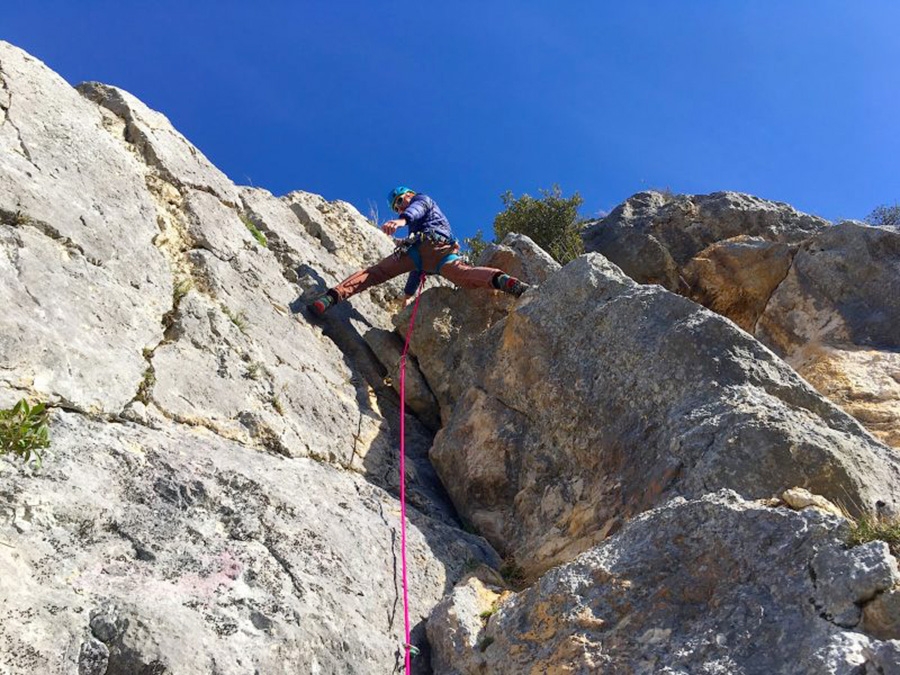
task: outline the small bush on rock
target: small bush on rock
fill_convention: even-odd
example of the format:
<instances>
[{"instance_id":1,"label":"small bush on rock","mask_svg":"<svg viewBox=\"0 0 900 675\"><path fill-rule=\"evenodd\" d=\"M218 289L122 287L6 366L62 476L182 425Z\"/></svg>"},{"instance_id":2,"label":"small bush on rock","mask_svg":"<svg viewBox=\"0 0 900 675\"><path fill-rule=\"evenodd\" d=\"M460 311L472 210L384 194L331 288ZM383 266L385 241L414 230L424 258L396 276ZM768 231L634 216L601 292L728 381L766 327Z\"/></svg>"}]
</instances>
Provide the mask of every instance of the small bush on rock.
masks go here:
<instances>
[{"instance_id":1,"label":"small bush on rock","mask_svg":"<svg viewBox=\"0 0 900 675\"><path fill-rule=\"evenodd\" d=\"M851 547L878 540L886 542L895 557L900 557L900 520L894 519L888 519L868 516L864 516L853 523L849 543Z\"/></svg>"},{"instance_id":2,"label":"small bush on rock","mask_svg":"<svg viewBox=\"0 0 900 675\"><path fill-rule=\"evenodd\" d=\"M501 241L507 233L514 232L528 236L539 246L550 254L557 262L564 264L584 253L584 246L581 238L582 220L578 214L578 209L584 199L576 192L572 197L563 197L561 189L558 185L554 185L551 190L540 189L541 198L537 199L526 194L516 198L510 190L500 196L506 209L496 216L494 222L494 231L497 242Z\"/></svg>"},{"instance_id":3,"label":"small bush on rock","mask_svg":"<svg viewBox=\"0 0 900 675\"><path fill-rule=\"evenodd\" d=\"M31 407L26 400L22 399L10 409L0 410L0 454L12 453L27 463L35 455L39 467L42 459L39 451L49 446L48 412L43 402Z\"/></svg>"},{"instance_id":4,"label":"small bush on rock","mask_svg":"<svg viewBox=\"0 0 900 675\"><path fill-rule=\"evenodd\" d=\"M895 204L891 206L882 205L875 208L866 218L866 222L872 225L900 228L900 204Z\"/></svg>"}]
</instances>

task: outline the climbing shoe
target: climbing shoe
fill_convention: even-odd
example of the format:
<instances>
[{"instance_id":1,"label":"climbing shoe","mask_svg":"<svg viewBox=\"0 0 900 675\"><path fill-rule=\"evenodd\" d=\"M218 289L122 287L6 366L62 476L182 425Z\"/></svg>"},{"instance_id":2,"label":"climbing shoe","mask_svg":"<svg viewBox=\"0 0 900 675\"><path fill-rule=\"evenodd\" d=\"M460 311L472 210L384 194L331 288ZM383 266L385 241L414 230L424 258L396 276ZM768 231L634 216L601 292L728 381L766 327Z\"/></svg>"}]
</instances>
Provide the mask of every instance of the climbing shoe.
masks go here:
<instances>
[{"instance_id":1,"label":"climbing shoe","mask_svg":"<svg viewBox=\"0 0 900 675\"><path fill-rule=\"evenodd\" d=\"M317 298L307 305L307 308L310 313L317 317L322 317L331 307L337 303L337 298L333 291L330 290Z\"/></svg>"},{"instance_id":2,"label":"climbing shoe","mask_svg":"<svg viewBox=\"0 0 900 675\"><path fill-rule=\"evenodd\" d=\"M502 273L495 276L493 280L494 287L506 293L519 297L530 288L530 285L516 278L504 273Z\"/></svg>"}]
</instances>

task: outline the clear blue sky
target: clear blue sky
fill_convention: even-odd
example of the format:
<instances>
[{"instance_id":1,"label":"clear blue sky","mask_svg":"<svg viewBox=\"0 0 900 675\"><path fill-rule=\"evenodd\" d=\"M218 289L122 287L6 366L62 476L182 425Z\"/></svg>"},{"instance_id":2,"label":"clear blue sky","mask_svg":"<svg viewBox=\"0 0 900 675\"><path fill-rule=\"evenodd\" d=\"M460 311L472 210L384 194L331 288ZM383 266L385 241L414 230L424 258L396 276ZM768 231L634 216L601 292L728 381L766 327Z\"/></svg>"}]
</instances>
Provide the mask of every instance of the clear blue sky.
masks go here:
<instances>
[{"instance_id":1,"label":"clear blue sky","mask_svg":"<svg viewBox=\"0 0 900 675\"><path fill-rule=\"evenodd\" d=\"M122 87L160 111L234 181L266 188L278 195L299 188L353 203L366 214L372 201L386 217L385 193L400 182L436 197L460 237L491 228L503 191L532 194L557 182L566 194L581 192L584 216L608 210L642 188L668 188L676 192L744 191L832 219L865 217L877 204L900 202L900 3L893 0L708 0L605 2L361 2L170 2L6 0L0 13L0 37L34 54L72 83L93 79Z\"/></svg>"}]
</instances>

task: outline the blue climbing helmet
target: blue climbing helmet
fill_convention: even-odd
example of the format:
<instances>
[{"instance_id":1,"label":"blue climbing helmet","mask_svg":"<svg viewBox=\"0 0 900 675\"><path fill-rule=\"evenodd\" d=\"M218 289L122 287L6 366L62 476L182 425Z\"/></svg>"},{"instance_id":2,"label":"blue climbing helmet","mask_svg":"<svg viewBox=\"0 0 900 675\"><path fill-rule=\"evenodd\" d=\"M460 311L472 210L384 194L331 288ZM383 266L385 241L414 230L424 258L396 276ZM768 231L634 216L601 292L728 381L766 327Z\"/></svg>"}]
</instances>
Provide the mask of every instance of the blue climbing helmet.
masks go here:
<instances>
[{"instance_id":1,"label":"blue climbing helmet","mask_svg":"<svg viewBox=\"0 0 900 675\"><path fill-rule=\"evenodd\" d=\"M404 186L399 186L390 191L388 198L388 203L389 207L393 210L394 204L397 198L407 193L414 192L411 188Z\"/></svg>"}]
</instances>

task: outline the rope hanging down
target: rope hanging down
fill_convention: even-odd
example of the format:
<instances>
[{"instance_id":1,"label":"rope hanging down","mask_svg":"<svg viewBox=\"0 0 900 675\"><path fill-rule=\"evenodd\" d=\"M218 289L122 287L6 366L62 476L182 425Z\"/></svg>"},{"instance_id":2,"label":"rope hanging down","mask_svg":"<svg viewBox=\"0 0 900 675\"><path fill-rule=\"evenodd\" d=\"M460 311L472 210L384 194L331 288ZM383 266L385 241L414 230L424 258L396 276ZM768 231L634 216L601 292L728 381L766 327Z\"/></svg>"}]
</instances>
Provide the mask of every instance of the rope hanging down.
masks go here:
<instances>
[{"instance_id":1,"label":"rope hanging down","mask_svg":"<svg viewBox=\"0 0 900 675\"><path fill-rule=\"evenodd\" d=\"M406 339L399 364L400 422L400 442L399 457L401 517L401 552L402 586L403 593L405 670L406 675L411 675L411 656L418 654L418 649L411 644L410 637L409 605L408 592L406 546L406 500L405 477L405 371L406 361L422 290L427 276L423 273L418 287L408 327Z\"/></svg>"}]
</instances>

